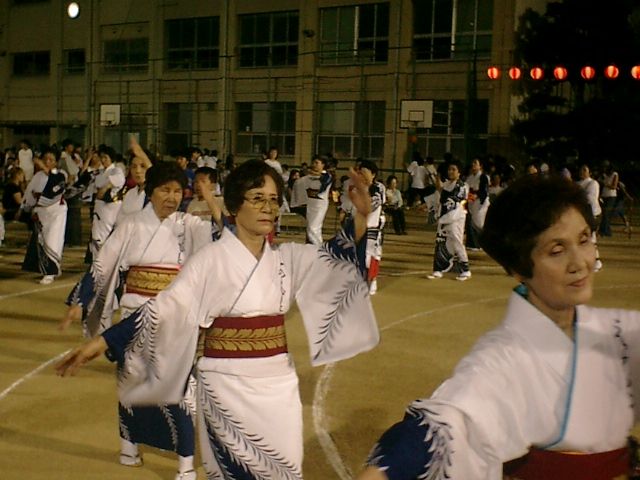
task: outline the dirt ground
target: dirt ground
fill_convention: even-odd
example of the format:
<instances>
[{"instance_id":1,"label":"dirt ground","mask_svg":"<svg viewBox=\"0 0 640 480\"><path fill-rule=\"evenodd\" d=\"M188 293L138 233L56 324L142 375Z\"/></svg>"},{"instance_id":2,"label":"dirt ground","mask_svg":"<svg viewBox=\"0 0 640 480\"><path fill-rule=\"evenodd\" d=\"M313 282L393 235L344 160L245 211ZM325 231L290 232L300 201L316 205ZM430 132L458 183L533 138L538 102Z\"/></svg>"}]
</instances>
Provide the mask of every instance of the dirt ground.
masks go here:
<instances>
[{"instance_id":1,"label":"dirt ground","mask_svg":"<svg viewBox=\"0 0 640 480\"><path fill-rule=\"evenodd\" d=\"M513 281L482 252L470 253L473 278L461 284L451 277L435 281L426 280L432 261L434 229L425 225L421 215L409 211L409 236L395 236L387 229L378 294L372 298L381 332L380 346L353 359L320 368L311 368L298 312L294 310L287 317L288 340L299 372L305 424L305 479L352 479L381 431L402 417L405 406L414 399L429 395L480 335L500 322ZM114 367L105 359L96 360L75 378L61 379L55 376L51 364L82 338L78 324L62 334L56 327L65 310L64 299L83 271L83 247L65 249L62 277L49 286L38 285L36 275L20 272L26 232L21 224L8 225L7 245L0 249L0 476L1 480L70 479L174 479L176 467L175 455L142 447L145 464L142 468L129 468L118 465L118 426ZM640 309L640 278L639 234L635 232L629 239L618 224L612 237L601 241L600 248L605 268L597 275L594 305ZM288 218L283 238L303 242L299 220ZM325 221L325 235L336 229L333 214ZM200 467L199 479L206 478Z\"/></svg>"}]
</instances>

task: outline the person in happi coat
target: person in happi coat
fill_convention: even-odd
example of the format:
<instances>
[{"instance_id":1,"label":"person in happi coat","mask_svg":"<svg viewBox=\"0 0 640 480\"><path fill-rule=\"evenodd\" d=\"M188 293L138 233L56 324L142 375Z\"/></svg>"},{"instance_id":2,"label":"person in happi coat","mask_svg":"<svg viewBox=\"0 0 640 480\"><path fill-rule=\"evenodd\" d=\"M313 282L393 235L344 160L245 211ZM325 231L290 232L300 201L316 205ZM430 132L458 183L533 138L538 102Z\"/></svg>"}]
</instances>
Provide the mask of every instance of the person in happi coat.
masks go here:
<instances>
[{"instance_id":1,"label":"person in happi coat","mask_svg":"<svg viewBox=\"0 0 640 480\"><path fill-rule=\"evenodd\" d=\"M332 181L332 177L326 170L326 158L316 155L311 162L309 173L305 176L296 181L294 188L303 190L306 194L306 230L307 242L316 245L322 245L322 227L328 209L330 188Z\"/></svg>"},{"instance_id":2,"label":"person in happi coat","mask_svg":"<svg viewBox=\"0 0 640 480\"><path fill-rule=\"evenodd\" d=\"M490 204L489 195L489 176L483 171L483 167L481 159L476 157L472 160L470 172L465 181L469 189L468 201L467 206L468 210L468 214L466 218L466 248L472 250L479 250L479 236L484 224L485 218Z\"/></svg>"},{"instance_id":3,"label":"person in happi coat","mask_svg":"<svg viewBox=\"0 0 640 480\"><path fill-rule=\"evenodd\" d=\"M125 187L122 198L122 204L118 212L116 219L116 224L120 223L128 216L135 214L143 209L149 201L145 191L145 185L146 173L153 164L151 160L151 153L142 148L133 136L130 140L130 150L129 175L136 184L129 188Z\"/></svg>"},{"instance_id":4,"label":"person in happi coat","mask_svg":"<svg viewBox=\"0 0 640 480\"><path fill-rule=\"evenodd\" d=\"M172 284L132 315L83 346L77 348L57 365L59 375L73 374L79 366L104 352L121 362L120 397L123 402L141 404L181 398L193 363L199 328L206 329L204 352L197 362L199 436L203 463L209 479L302 479L302 412L297 377L287 346L284 317L293 300L297 302L308 336L312 364L319 365L347 358L374 347L380 338L369 298L364 265L366 218L371 209L367 185L357 172L352 172L351 196L357 212L353 221L333 239L320 247L293 243L271 244L265 238L272 230L281 205L284 185L281 176L263 161L251 160L241 165L229 175L225 183L224 195L226 207L235 218L234 230L224 229L220 239L192 256Z\"/></svg>"},{"instance_id":5,"label":"person in happi coat","mask_svg":"<svg viewBox=\"0 0 640 480\"><path fill-rule=\"evenodd\" d=\"M451 160L447 167L448 180L443 183L438 175L436 181L438 216L433 267L433 272L427 278L436 279L442 278L444 273L451 271L454 267L458 270L456 279L462 281L468 280L471 276L467 252L464 243L464 237L465 221L467 213L466 206L469 191L468 186L460 177L461 171L461 164L456 160Z\"/></svg>"},{"instance_id":6,"label":"person in happi coat","mask_svg":"<svg viewBox=\"0 0 640 480\"><path fill-rule=\"evenodd\" d=\"M102 333L111 323L116 297L120 306L121 315L125 317L152 298L173 280L186 260L203 246L211 242L219 227L188 214L177 212L187 180L180 168L173 163L162 163L148 170L145 188L150 202L143 210L126 218L116 227L99 252L89 272L73 289L67 302L70 307L60 326L64 329L81 316L85 335L91 337ZM181 401L169 404L163 403L158 406L135 406L121 402L119 406L119 418L121 442L120 464L137 467L143 463L137 447L141 443L177 452L179 456L178 480L196 479L193 462L194 448L194 380ZM220 210L215 210L213 216L221 224ZM214 203L213 197L209 194L210 203Z\"/></svg>"},{"instance_id":7,"label":"person in happi coat","mask_svg":"<svg viewBox=\"0 0 640 480\"><path fill-rule=\"evenodd\" d=\"M47 285L53 282L55 278L61 274L61 266L64 243L67 211L67 206L64 199L67 177L65 172L57 169L57 159L55 151L48 151L43 154L43 165L44 169L35 174L27 186L21 209L26 212L31 212L34 226L22 267L26 271L37 272L43 275L39 283Z\"/></svg>"},{"instance_id":8,"label":"person in happi coat","mask_svg":"<svg viewBox=\"0 0 640 480\"><path fill-rule=\"evenodd\" d=\"M479 339L470 353L459 362L453 374L428 398L417 400L407 409L404 419L385 432L372 450L367 467L357 480L461 479L470 480L499 480L505 478L523 480L607 480L629 477L630 465L629 433L637 419L637 396L640 384L640 311L587 307L592 296L596 250L591 238L592 209L581 186L556 176L529 175L518 180L501 193L489 209L480 241L485 251L519 283L511 295L502 324Z\"/></svg>"},{"instance_id":9,"label":"person in happi coat","mask_svg":"<svg viewBox=\"0 0 640 480\"><path fill-rule=\"evenodd\" d=\"M384 185L377 180L378 168L374 162L369 160L363 160L358 164L358 169L361 173L369 186L369 191L371 198L371 211L367 218L367 235L366 264L368 271L369 293L374 296L377 292L377 278L379 271L379 267L382 255L383 233L386 218L383 210L383 206L386 201L386 190Z\"/></svg>"}]
</instances>

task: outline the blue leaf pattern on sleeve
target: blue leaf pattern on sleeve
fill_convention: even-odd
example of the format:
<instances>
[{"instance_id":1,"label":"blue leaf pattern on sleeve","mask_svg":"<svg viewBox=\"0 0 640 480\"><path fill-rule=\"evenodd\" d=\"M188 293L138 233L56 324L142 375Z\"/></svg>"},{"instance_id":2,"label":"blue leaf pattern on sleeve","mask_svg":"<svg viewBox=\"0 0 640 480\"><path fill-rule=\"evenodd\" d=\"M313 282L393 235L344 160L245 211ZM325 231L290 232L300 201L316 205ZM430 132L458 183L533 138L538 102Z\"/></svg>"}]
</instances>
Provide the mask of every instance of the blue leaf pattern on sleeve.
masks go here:
<instances>
[{"instance_id":1,"label":"blue leaf pattern on sleeve","mask_svg":"<svg viewBox=\"0 0 640 480\"><path fill-rule=\"evenodd\" d=\"M451 478L448 471L452 463L450 443L452 438L449 424L438 420L438 414L418 401L408 408L404 420L394 425L383 434L371 452L367 461L368 465L374 466L385 472L390 480L442 480Z\"/></svg>"}]
</instances>

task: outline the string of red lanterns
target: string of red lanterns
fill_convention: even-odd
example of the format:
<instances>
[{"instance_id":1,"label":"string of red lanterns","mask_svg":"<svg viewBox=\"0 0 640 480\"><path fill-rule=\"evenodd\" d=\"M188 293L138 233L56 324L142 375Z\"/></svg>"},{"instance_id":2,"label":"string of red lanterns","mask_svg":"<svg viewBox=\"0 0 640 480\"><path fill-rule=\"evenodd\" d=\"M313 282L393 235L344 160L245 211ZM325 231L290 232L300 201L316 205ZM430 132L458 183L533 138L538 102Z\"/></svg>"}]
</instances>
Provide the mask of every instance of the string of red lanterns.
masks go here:
<instances>
[{"instance_id":1,"label":"string of red lanterns","mask_svg":"<svg viewBox=\"0 0 640 480\"><path fill-rule=\"evenodd\" d=\"M567 79L569 73L566 67L560 65L555 67L552 72L555 79L559 81L563 81ZM597 73L595 68L589 65L581 67L580 74L584 80L591 80L595 78ZM620 73L620 69L616 66L612 64L605 67L603 72L605 77L609 79L615 79L619 77ZM539 66L534 66L529 71L529 76L534 80L540 80L544 78L544 69ZM508 77L513 80L517 80L521 78L523 73L521 68L514 66L507 70ZM497 66L492 66L487 69L487 77L493 80L500 78L502 72ZM640 65L635 65L630 70L631 77L640 81Z\"/></svg>"}]
</instances>

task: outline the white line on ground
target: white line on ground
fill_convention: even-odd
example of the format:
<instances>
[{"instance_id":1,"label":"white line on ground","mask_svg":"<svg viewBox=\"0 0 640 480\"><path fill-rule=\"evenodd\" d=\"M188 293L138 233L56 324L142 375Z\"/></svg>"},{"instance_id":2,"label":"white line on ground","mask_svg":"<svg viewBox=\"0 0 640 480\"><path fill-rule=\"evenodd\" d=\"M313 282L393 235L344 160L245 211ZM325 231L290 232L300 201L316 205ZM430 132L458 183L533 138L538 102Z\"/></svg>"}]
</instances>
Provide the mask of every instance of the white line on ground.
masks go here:
<instances>
[{"instance_id":1,"label":"white line on ground","mask_svg":"<svg viewBox=\"0 0 640 480\"><path fill-rule=\"evenodd\" d=\"M73 286L76 282L66 282L60 283L46 287L37 288L25 291L15 293L0 295L0 300L17 297L50 290Z\"/></svg>"},{"instance_id":2,"label":"white line on ground","mask_svg":"<svg viewBox=\"0 0 640 480\"><path fill-rule=\"evenodd\" d=\"M67 354L71 350L68 350L55 357L50 359L39 366L13 383L8 387L0 393L0 401L5 397L17 387L21 384L49 366L50 365L60 359Z\"/></svg>"}]
</instances>

